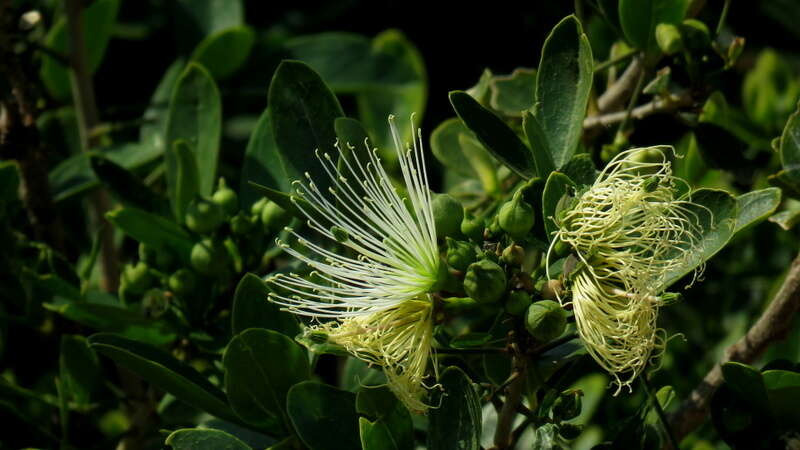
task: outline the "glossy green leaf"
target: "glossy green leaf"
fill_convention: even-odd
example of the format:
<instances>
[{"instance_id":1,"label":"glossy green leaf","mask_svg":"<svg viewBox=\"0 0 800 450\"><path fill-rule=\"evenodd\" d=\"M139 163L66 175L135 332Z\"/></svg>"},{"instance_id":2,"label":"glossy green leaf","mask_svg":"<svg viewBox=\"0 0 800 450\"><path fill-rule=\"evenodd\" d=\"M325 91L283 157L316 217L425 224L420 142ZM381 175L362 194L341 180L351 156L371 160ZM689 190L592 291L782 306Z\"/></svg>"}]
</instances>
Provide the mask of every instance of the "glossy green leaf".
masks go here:
<instances>
[{"instance_id":1,"label":"glossy green leaf","mask_svg":"<svg viewBox=\"0 0 800 450\"><path fill-rule=\"evenodd\" d=\"M562 168L562 172L572 180L579 186L585 186L593 184L598 174L591 157L588 153L581 153L571 158Z\"/></svg>"},{"instance_id":2,"label":"glossy green leaf","mask_svg":"<svg viewBox=\"0 0 800 450\"><path fill-rule=\"evenodd\" d=\"M194 243L190 234L175 223L158 215L152 214L136 208L128 207L112 211L106 214L107 219L118 228L137 241L145 243L155 248L168 249L174 252L185 261L189 261L189 254Z\"/></svg>"},{"instance_id":3,"label":"glossy green leaf","mask_svg":"<svg viewBox=\"0 0 800 450\"><path fill-rule=\"evenodd\" d=\"M692 252L685 265L675 269L667 274L665 278L665 287L670 285L705 262L725 246L733 235L736 227L737 209L737 203L735 198L725 191L709 189L701 189L692 193L691 201L699 206L689 208L698 218L697 224L702 231L702 236L696 236L701 239L701 248Z\"/></svg>"},{"instance_id":4,"label":"glossy green leaf","mask_svg":"<svg viewBox=\"0 0 800 450\"><path fill-rule=\"evenodd\" d=\"M107 356L123 367L138 375L155 386L173 395L184 402L219 418L236 423L240 422L227 403L224 393L192 368L180 362L158 348L112 334L100 333L89 337L88 342L94 350Z\"/></svg>"},{"instance_id":5,"label":"glossy green leaf","mask_svg":"<svg viewBox=\"0 0 800 450\"><path fill-rule=\"evenodd\" d=\"M511 117L520 117L523 111L530 109L534 104L535 97L536 77L536 69L517 68L510 74L506 76L493 76L489 84L490 97L489 104L492 109Z\"/></svg>"},{"instance_id":6,"label":"glossy green leaf","mask_svg":"<svg viewBox=\"0 0 800 450\"><path fill-rule=\"evenodd\" d=\"M797 101L800 96L800 82L797 78L794 68L786 56L768 47L759 53L754 66L747 73L742 84L741 98L744 113L761 128L772 134L783 128L788 118L795 111Z\"/></svg>"},{"instance_id":7,"label":"glossy green leaf","mask_svg":"<svg viewBox=\"0 0 800 450\"><path fill-rule=\"evenodd\" d=\"M480 448L481 432L481 412L480 401L468 376L459 368L453 366L446 369L442 374L439 380L443 391L431 399L432 404L440 406L429 411L428 449L433 450L455 449L462 450L476 450Z\"/></svg>"},{"instance_id":8,"label":"glossy green leaf","mask_svg":"<svg viewBox=\"0 0 800 450\"><path fill-rule=\"evenodd\" d=\"M120 4L120 0L97 0L89 5L81 14L82 27L86 49L87 62L90 73L96 72L102 61L115 24ZM40 70L40 76L47 90L56 98L62 100L69 99L71 92L71 88L68 68L51 56L44 53ZM66 18L61 16L49 31L45 39L44 45L49 49L61 55L69 55L69 42Z\"/></svg>"},{"instance_id":9,"label":"glossy green leaf","mask_svg":"<svg viewBox=\"0 0 800 450\"><path fill-rule=\"evenodd\" d=\"M491 334L484 332L471 332L455 336L450 342L450 347L458 349L481 347L488 343L492 338Z\"/></svg>"},{"instance_id":10,"label":"glossy green leaf","mask_svg":"<svg viewBox=\"0 0 800 450\"><path fill-rule=\"evenodd\" d=\"M534 114L547 138L552 159L557 169L568 161L574 153L582 132L582 125L593 80L593 59L589 42L582 29L580 22L573 16L568 16L553 28L545 42L538 71L537 78ZM539 176L547 176L541 172Z\"/></svg>"},{"instance_id":11,"label":"glossy green leaf","mask_svg":"<svg viewBox=\"0 0 800 450\"><path fill-rule=\"evenodd\" d=\"M194 155L198 173L198 194L209 196L216 185L216 179L222 119L220 94L212 77L204 67L196 63L190 63L178 79L171 97L166 125L166 162L168 191L171 199L174 194L178 169L178 156L173 153L175 141L185 140Z\"/></svg>"},{"instance_id":12,"label":"glossy green leaf","mask_svg":"<svg viewBox=\"0 0 800 450\"><path fill-rule=\"evenodd\" d=\"M769 410L769 401L761 372L747 365L736 362L726 362L721 368L723 376L728 387L737 394L743 400L747 402L750 407L759 409L762 414L768 414Z\"/></svg>"},{"instance_id":13,"label":"glossy green leaf","mask_svg":"<svg viewBox=\"0 0 800 450\"><path fill-rule=\"evenodd\" d=\"M378 368L370 365L359 359L351 356L346 358L342 374L340 378L340 388L353 392L357 392L365 387L385 385L387 381L383 372Z\"/></svg>"},{"instance_id":14,"label":"glossy green leaf","mask_svg":"<svg viewBox=\"0 0 800 450\"><path fill-rule=\"evenodd\" d=\"M237 26L211 34L201 41L192 53L191 60L199 63L206 67L215 79L220 80L230 77L245 64L255 41L255 33L249 26Z\"/></svg>"},{"instance_id":15,"label":"glossy green leaf","mask_svg":"<svg viewBox=\"0 0 800 450\"><path fill-rule=\"evenodd\" d=\"M341 152L338 156L338 168L349 174L351 169L347 168L346 162L350 163L353 170L358 171L356 162L359 162L366 166L370 161L368 153L374 148L374 142L369 136L365 128L358 120L345 117L335 119L334 126Z\"/></svg>"},{"instance_id":16,"label":"glossy green leaf","mask_svg":"<svg viewBox=\"0 0 800 450\"><path fill-rule=\"evenodd\" d=\"M547 177L551 172L555 170L555 164L553 160L553 156L547 136L538 120L530 111L523 112L523 122L522 126L528 140L531 150L532 155L537 171L538 177Z\"/></svg>"},{"instance_id":17,"label":"glossy green leaf","mask_svg":"<svg viewBox=\"0 0 800 450\"><path fill-rule=\"evenodd\" d=\"M132 173L97 152L90 155L91 166L98 179L124 204L145 210L164 213L169 210L166 200L157 194Z\"/></svg>"},{"instance_id":18,"label":"glossy green leaf","mask_svg":"<svg viewBox=\"0 0 800 450\"><path fill-rule=\"evenodd\" d=\"M800 372L781 370L767 370L762 374L773 415L779 422L793 429L800 427L800 408L797 407L800 402Z\"/></svg>"},{"instance_id":19,"label":"glossy green leaf","mask_svg":"<svg viewBox=\"0 0 800 450\"><path fill-rule=\"evenodd\" d=\"M239 193L242 208L247 209L264 195L249 183L254 182L270 188L285 192L290 191L292 180L298 178L300 174L288 173L283 160L274 138L269 110L265 109L259 119L246 147L241 177L241 185Z\"/></svg>"},{"instance_id":20,"label":"glossy green leaf","mask_svg":"<svg viewBox=\"0 0 800 450\"><path fill-rule=\"evenodd\" d=\"M249 182L250 186L254 188L259 193L271 201L272 201L294 217L305 222L308 219L301 209L296 206L295 203L299 203L306 206L304 210L309 212L313 212L313 208L309 205L305 204L306 200L294 194L289 194L269 188L253 182Z\"/></svg>"},{"instance_id":21,"label":"glossy green leaf","mask_svg":"<svg viewBox=\"0 0 800 450\"><path fill-rule=\"evenodd\" d=\"M656 47L655 36L655 28L660 23L677 24L684 18L688 4L688 0L619 0L619 16L620 24L627 40L636 47L642 50L650 50Z\"/></svg>"},{"instance_id":22,"label":"glossy green leaf","mask_svg":"<svg viewBox=\"0 0 800 450\"><path fill-rule=\"evenodd\" d=\"M200 178L195 153L187 141L181 139L173 142L172 148L166 152L167 168L167 178L169 198L174 216L178 223L183 223L188 206L200 193Z\"/></svg>"},{"instance_id":23,"label":"glossy green leaf","mask_svg":"<svg viewBox=\"0 0 800 450\"><path fill-rule=\"evenodd\" d=\"M777 188L765 188L740 195L736 198L737 204L737 212L736 225L734 233L737 233L749 226L764 220L774 212L780 203L781 197L781 191Z\"/></svg>"},{"instance_id":24,"label":"glossy green leaf","mask_svg":"<svg viewBox=\"0 0 800 450\"><path fill-rule=\"evenodd\" d=\"M165 444L169 446L174 450L252 450L252 448L234 436L223 431L212 429L181 429L173 432L166 438Z\"/></svg>"},{"instance_id":25,"label":"glossy green leaf","mask_svg":"<svg viewBox=\"0 0 800 450\"><path fill-rule=\"evenodd\" d=\"M344 115L338 101L317 73L304 63L296 61L283 61L275 72L270 86L268 99L273 135L283 161L285 173L301 175L307 173L323 192L331 182L315 155L315 151L331 153L335 154L334 146L336 139L334 124L335 119Z\"/></svg>"},{"instance_id":26,"label":"glossy green leaf","mask_svg":"<svg viewBox=\"0 0 800 450\"><path fill-rule=\"evenodd\" d=\"M514 132L496 115L482 106L466 92L460 91L453 91L449 95L452 106L467 128L474 132L478 140L498 159L521 176L527 179L536 175L536 168L530 151Z\"/></svg>"},{"instance_id":27,"label":"glossy green leaf","mask_svg":"<svg viewBox=\"0 0 800 450\"><path fill-rule=\"evenodd\" d=\"M196 34L206 36L231 27L242 25L244 22L244 9L242 0L177 0L176 5L180 14L178 17L190 27L192 27Z\"/></svg>"},{"instance_id":28,"label":"glossy green leaf","mask_svg":"<svg viewBox=\"0 0 800 450\"><path fill-rule=\"evenodd\" d=\"M177 336L177 332L166 323L146 318L140 312L117 306L85 302L73 302L69 303L43 303L44 307L49 310L55 312L72 321L101 332L113 332L127 338L159 346L173 342Z\"/></svg>"},{"instance_id":29,"label":"glossy green leaf","mask_svg":"<svg viewBox=\"0 0 800 450\"><path fill-rule=\"evenodd\" d=\"M542 197L542 207L544 222L544 226L547 237L550 239L553 233L557 231L558 227L555 219L560 206L562 206L566 200L570 195L574 195L575 183L565 174L558 172L552 172L548 178L545 185Z\"/></svg>"},{"instance_id":30,"label":"glossy green leaf","mask_svg":"<svg viewBox=\"0 0 800 450\"><path fill-rule=\"evenodd\" d=\"M311 449L320 450L350 450L360 448L358 417L356 413L356 398L354 394L328 385L315 382L308 381L297 384L290 389L287 399L287 410L295 430L305 445Z\"/></svg>"},{"instance_id":31,"label":"glossy green leaf","mask_svg":"<svg viewBox=\"0 0 800 450\"><path fill-rule=\"evenodd\" d=\"M225 385L227 394L234 411L247 423L266 430L289 429L289 424L285 409L287 392L294 384L308 379L310 371L307 354L303 349L289 338L277 332L260 328L251 328L240 333L231 340L223 356L223 363L225 367Z\"/></svg>"},{"instance_id":32,"label":"glossy green leaf","mask_svg":"<svg viewBox=\"0 0 800 450\"><path fill-rule=\"evenodd\" d=\"M85 338L77 335L62 335L59 360L61 385L70 399L80 408L87 408L90 404L94 395L102 385L102 374L98 359L94 352L90 349Z\"/></svg>"},{"instance_id":33,"label":"glossy green leaf","mask_svg":"<svg viewBox=\"0 0 800 450\"><path fill-rule=\"evenodd\" d=\"M171 64L165 72L150 99L149 104L142 117L143 122L139 132L139 141L141 145L157 156L162 155L166 148L166 124L168 115L170 98L178 79L184 70L186 64L183 59L178 59Z\"/></svg>"},{"instance_id":34,"label":"glossy green leaf","mask_svg":"<svg viewBox=\"0 0 800 450\"><path fill-rule=\"evenodd\" d=\"M784 168L788 170L796 169L800 169L800 103L797 108L799 109L792 114L787 122L782 134L780 142L780 152L781 162Z\"/></svg>"},{"instance_id":35,"label":"glossy green leaf","mask_svg":"<svg viewBox=\"0 0 800 450\"><path fill-rule=\"evenodd\" d=\"M413 423L409 412L405 407L395 396L387 386L383 386L375 388L365 388L360 390L357 395L356 406L358 413L364 416L359 419L359 429L362 448L366 450L397 450L414 449Z\"/></svg>"},{"instance_id":36,"label":"glossy green leaf","mask_svg":"<svg viewBox=\"0 0 800 450\"><path fill-rule=\"evenodd\" d=\"M293 339L301 331L297 320L293 314L282 310L276 305L268 301L269 288L261 278L251 273L246 273L235 290L231 315L231 330L234 335L239 334L250 328L262 328L277 331Z\"/></svg>"}]
</instances>

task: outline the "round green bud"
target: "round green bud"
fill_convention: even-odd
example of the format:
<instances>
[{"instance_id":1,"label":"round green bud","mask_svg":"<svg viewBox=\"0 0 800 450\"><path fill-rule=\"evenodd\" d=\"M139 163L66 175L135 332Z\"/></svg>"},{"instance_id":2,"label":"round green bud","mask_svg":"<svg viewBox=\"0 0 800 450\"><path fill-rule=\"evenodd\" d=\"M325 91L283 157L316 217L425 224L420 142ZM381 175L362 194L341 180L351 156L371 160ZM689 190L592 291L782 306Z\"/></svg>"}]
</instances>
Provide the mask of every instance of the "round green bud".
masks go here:
<instances>
[{"instance_id":1,"label":"round green bud","mask_svg":"<svg viewBox=\"0 0 800 450\"><path fill-rule=\"evenodd\" d=\"M492 303L498 301L503 295L506 289L507 280L504 270L497 264L491 261L484 259L471 264L467 269L463 285L468 296L480 303Z\"/></svg>"},{"instance_id":2,"label":"round green bud","mask_svg":"<svg viewBox=\"0 0 800 450\"><path fill-rule=\"evenodd\" d=\"M577 438L583 431L583 426L569 423L561 423L559 426L559 435L563 438L567 440L573 440Z\"/></svg>"},{"instance_id":3,"label":"round green bud","mask_svg":"<svg viewBox=\"0 0 800 450\"><path fill-rule=\"evenodd\" d=\"M695 50L702 50L709 46L711 39L710 31L704 23L696 19L686 19L680 24L680 29L683 39L683 41L688 48Z\"/></svg>"},{"instance_id":4,"label":"round green bud","mask_svg":"<svg viewBox=\"0 0 800 450\"><path fill-rule=\"evenodd\" d=\"M273 234L277 233L287 225L291 219L291 216L283 209L275 203L270 201L261 210L261 222L265 233L269 234Z\"/></svg>"},{"instance_id":5,"label":"round green bud","mask_svg":"<svg viewBox=\"0 0 800 450\"><path fill-rule=\"evenodd\" d=\"M169 300L164 291L158 288L154 288L147 291L142 298L142 305L148 317L159 318L169 309Z\"/></svg>"},{"instance_id":6,"label":"round green bud","mask_svg":"<svg viewBox=\"0 0 800 450\"><path fill-rule=\"evenodd\" d=\"M229 261L229 256L227 250L221 242L205 239L194 245L191 251L190 258L191 267L203 275L221 275L228 269Z\"/></svg>"},{"instance_id":7,"label":"round green bud","mask_svg":"<svg viewBox=\"0 0 800 450\"><path fill-rule=\"evenodd\" d=\"M460 226L461 233L470 239L477 242L483 241L483 235L485 227L485 221L481 218L475 218L468 214L465 214Z\"/></svg>"},{"instance_id":8,"label":"round green bud","mask_svg":"<svg viewBox=\"0 0 800 450\"><path fill-rule=\"evenodd\" d=\"M191 270L187 268L181 268L173 273L168 280L169 289L177 295L185 295L193 291L198 283L197 275Z\"/></svg>"},{"instance_id":9,"label":"round green bud","mask_svg":"<svg viewBox=\"0 0 800 450\"><path fill-rule=\"evenodd\" d=\"M680 31L674 24L665 23L661 23L656 26L655 34L656 40L659 47L664 54L669 55L675 54L683 49L683 43Z\"/></svg>"},{"instance_id":10,"label":"round green bud","mask_svg":"<svg viewBox=\"0 0 800 450\"><path fill-rule=\"evenodd\" d=\"M559 303L551 300L541 300L530 305L527 310L525 326L529 333L536 339L541 342L548 342L560 336L565 330L567 319L566 313Z\"/></svg>"},{"instance_id":11,"label":"round green bud","mask_svg":"<svg viewBox=\"0 0 800 450\"><path fill-rule=\"evenodd\" d=\"M524 314L532 301L532 296L525 291L517 290L509 293L506 299L505 308L509 314L517 316Z\"/></svg>"},{"instance_id":12,"label":"round green bud","mask_svg":"<svg viewBox=\"0 0 800 450\"><path fill-rule=\"evenodd\" d=\"M521 195L516 194L512 199L501 206L497 216L500 228L513 238L518 239L525 237L534 225L535 219L535 214L532 206L523 200Z\"/></svg>"},{"instance_id":13,"label":"round green bud","mask_svg":"<svg viewBox=\"0 0 800 450\"><path fill-rule=\"evenodd\" d=\"M261 213L262 209L267 203L269 201L266 197L262 197L262 198L255 202L251 207L251 214L257 218L260 218Z\"/></svg>"},{"instance_id":14,"label":"round green bud","mask_svg":"<svg viewBox=\"0 0 800 450\"><path fill-rule=\"evenodd\" d=\"M505 263L509 265L520 266L523 264L525 257L525 250L520 246L515 244L511 244L504 249L501 255L501 260Z\"/></svg>"},{"instance_id":15,"label":"round green bud","mask_svg":"<svg viewBox=\"0 0 800 450\"><path fill-rule=\"evenodd\" d=\"M242 211L231 218L230 222L231 230L234 235L240 236L248 234L253 229L254 225L253 221L249 215Z\"/></svg>"},{"instance_id":16,"label":"round green bud","mask_svg":"<svg viewBox=\"0 0 800 450\"><path fill-rule=\"evenodd\" d=\"M220 207L225 215L230 217L236 214L239 210L239 204L238 195L226 185L224 178L220 178L217 190L214 193L211 200Z\"/></svg>"},{"instance_id":17,"label":"round green bud","mask_svg":"<svg viewBox=\"0 0 800 450\"><path fill-rule=\"evenodd\" d=\"M139 260L151 264L155 263L158 255L158 249L157 249L140 241L138 249Z\"/></svg>"},{"instance_id":18,"label":"round green bud","mask_svg":"<svg viewBox=\"0 0 800 450\"><path fill-rule=\"evenodd\" d=\"M198 197L192 200L188 205L185 217L185 222L188 228L193 231L202 234L209 234L218 228L222 223L224 219L224 215L222 209L215 203L206 199Z\"/></svg>"},{"instance_id":19,"label":"round green bud","mask_svg":"<svg viewBox=\"0 0 800 450\"><path fill-rule=\"evenodd\" d=\"M129 264L124 267L122 275L122 280L126 286L128 292L135 294L142 294L152 285L155 280L151 274L150 269L147 263L141 261L134 265Z\"/></svg>"},{"instance_id":20,"label":"round green bud","mask_svg":"<svg viewBox=\"0 0 800 450\"><path fill-rule=\"evenodd\" d=\"M458 236L461 232L461 224L464 216L463 207L455 198L447 194L440 194L435 197L432 203L432 209L434 221L436 229L437 237L441 239L447 236Z\"/></svg>"},{"instance_id":21,"label":"round green bud","mask_svg":"<svg viewBox=\"0 0 800 450\"><path fill-rule=\"evenodd\" d=\"M449 237L446 237L447 252L446 255L447 264L454 269L461 271L465 271L469 265L476 261L477 257L474 244L462 241L458 241Z\"/></svg>"},{"instance_id":22,"label":"round green bud","mask_svg":"<svg viewBox=\"0 0 800 450\"><path fill-rule=\"evenodd\" d=\"M563 420L569 420L575 418L581 413L582 405L582 398L583 394L581 390L577 389L572 389L562 393L555 401L552 409L554 417Z\"/></svg>"}]
</instances>

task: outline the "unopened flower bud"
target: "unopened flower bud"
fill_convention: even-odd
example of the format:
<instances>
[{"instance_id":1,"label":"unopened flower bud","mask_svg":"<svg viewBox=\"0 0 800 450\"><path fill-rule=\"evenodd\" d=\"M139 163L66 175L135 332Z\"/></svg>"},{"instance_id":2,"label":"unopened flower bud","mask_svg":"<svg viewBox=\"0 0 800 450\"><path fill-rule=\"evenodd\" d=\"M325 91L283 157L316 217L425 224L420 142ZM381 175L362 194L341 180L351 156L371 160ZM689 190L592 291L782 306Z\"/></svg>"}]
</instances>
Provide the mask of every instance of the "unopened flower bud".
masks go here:
<instances>
[{"instance_id":1,"label":"unopened flower bud","mask_svg":"<svg viewBox=\"0 0 800 450\"><path fill-rule=\"evenodd\" d=\"M266 205L269 200L265 197L262 197L252 205L250 210L252 215L256 217L256 218L260 218L262 209Z\"/></svg>"},{"instance_id":2,"label":"unopened flower bud","mask_svg":"<svg viewBox=\"0 0 800 450\"><path fill-rule=\"evenodd\" d=\"M553 413L553 416L561 420L569 420L575 418L581 413L583 392L578 389L572 389L562 393L555 401L552 409Z\"/></svg>"},{"instance_id":3,"label":"unopened flower bud","mask_svg":"<svg viewBox=\"0 0 800 450\"><path fill-rule=\"evenodd\" d=\"M517 290L509 293L506 300L505 309L509 314L517 316L522 315L527 309L531 303L532 299L531 295L525 291Z\"/></svg>"},{"instance_id":4,"label":"unopened flower bud","mask_svg":"<svg viewBox=\"0 0 800 450\"><path fill-rule=\"evenodd\" d=\"M187 268L181 268L171 275L168 280L168 285L171 291L178 295L185 295L192 292L197 285L198 280L194 272Z\"/></svg>"},{"instance_id":5,"label":"unopened flower bud","mask_svg":"<svg viewBox=\"0 0 800 450\"><path fill-rule=\"evenodd\" d=\"M467 295L480 303L492 303L498 301L503 295L505 291L507 280L504 270L497 264L491 261L485 259L474 263L469 266L463 284Z\"/></svg>"},{"instance_id":6,"label":"unopened flower bud","mask_svg":"<svg viewBox=\"0 0 800 450\"><path fill-rule=\"evenodd\" d=\"M140 241L138 249L139 260L151 264L153 264L156 260L158 252L158 249L157 249Z\"/></svg>"},{"instance_id":7,"label":"unopened flower bud","mask_svg":"<svg viewBox=\"0 0 800 450\"><path fill-rule=\"evenodd\" d=\"M278 232L289 223L291 216L283 209L274 202L268 201L261 210L261 222L265 233L269 234L273 234Z\"/></svg>"},{"instance_id":8,"label":"unopened flower bud","mask_svg":"<svg viewBox=\"0 0 800 450\"><path fill-rule=\"evenodd\" d=\"M154 288L147 291L142 298L142 306L148 317L157 318L161 317L169 308L169 300L164 291L161 289Z\"/></svg>"},{"instance_id":9,"label":"unopened flower bud","mask_svg":"<svg viewBox=\"0 0 800 450\"><path fill-rule=\"evenodd\" d=\"M523 264L525 257L525 253L524 249L520 246L516 244L511 244L504 249L501 256L501 260L505 263L510 265L519 266Z\"/></svg>"},{"instance_id":10,"label":"unopened flower bud","mask_svg":"<svg viewBox=\"0 0 800 450\"><path fill-rule=\"evenodd\" d=\"M432 202L432 209L437 236L440 239L449 236L456 236L460 235L461 229L461 224L464 216L463 207L455 198L447 194L440 194L435 197Z\"/></svg>"},{"instance_id":11,"label":"unopened flower bud","mask_svg":"<svg viewBox=\"0 0 800 450\"><path fill-rule=\"evenodd\" d=\"M449 266L460 271L465 271L469 265L476 261L477 257L474 244L462 241L458 241L449 237L446 237L447 252L446 259Z\"/></svg>"},{"instance_id":12,"label":"unopened flower bud","mask_svg":"<svg viewBox=\"0 0 800 450\"><path fill-rule=\"evenodd\" d=\"M529 333L536 339L541 342L548 342L560 336L565 330L567 318L566 313L559 303L551 300L542 300L529 305L527 312L525 326Z\"/></svg>"},{"instance_id":13,"label":"unopened flower bud","mask_svg":"<svg viewBox=\"0 0 800 450\"><path fill-rule=\"evenodd\" d=\"M253 228L254 224L252 219L247 214L242 211L241 210L238 214L231 218L230 222L231 230L234 235L240 236L245 235L250 232Z\"/></svg>"},{"instance_id":14,"label":"unopened flower bud","mask_svg":"<svg viewBox=\"0 0 800 450\"><path fill-rule=\"evenodd\" d=\"M667 55L672 55L682 50L683 44L681 33L676 25L668 23L661 23L656 26L655 35L657 43L662 52Z\"/></svg>"},{"instance_id":15,"label":"unopened flower bud","mask_svg":"<svg viewBox=\"0 0 800 450\"><path fill-rule=\"evenodd\" d=\"M237 193L226 185L224 178L220 178L217 190L214 193L211 200L220 207L225 215L229 217L235 215L239 209L239 202Z\"/></svg>"},{"instance_id":16,"label":"unopened flower bud","mask_svg":"<svg viewBox=\"0 0 800 450\"><path fill-rule=\"evenodd\" d=\"M224 245L220 242L209 239L204 239L193 246L190 256L190 262L192 267L200 273L206 275L218 275L223 273L227 270L229 261L228 253Z\"/></svg>"},{"instance_id":17,"label":"unopened flower bud","mask_svg":"<svg viewBox=\"0 0 800 450\"><path fill-rule=\"evenodd\" d=\"M224 215L222 209L215 203L206 199L198 197L192 200L189 204L186 211L185 220L186 226L191 230L197 233L204 234L209 234L218 228L222 223L224 219Z\"/></svg>"},{"instance_id":18,"label":"unopened flower bud","mask_svg":"<svg viewBox=\"0 0 800 450\"><path fill-rule=\"evenodd\" d=\"M461 231L465 236L474 241L479 242L483 240L483 235L485 227L485 221L481 218L475 218L468 214L465 214L460 226Z\"/></svg>"},{"instance_id":19,"label":"unopened flower bud","mask_svg":"<svg viewBox=\"0 0 800 450\"><path fill-rule=\"evenodd\" d=\"M150 273L150 269L147 263L141 261L134 265L126 265L123 270L122 278L127 288L128 292L135 294L142 294L151 286L154 280Z\"/></svg>"},{"instance_id":20,"label":"unopened flower bud","mask_svg":"<svg viewBox=\"0 0 800 450\"><path fill-rule=\"evenodd\" d=\"M497 215L500 228L513 238L518 239L525 237L534 225L535 219L535 214L532 206L528 203L524 201L519 191L511 200L502 205Z\"/></svg>"}]
</instances>

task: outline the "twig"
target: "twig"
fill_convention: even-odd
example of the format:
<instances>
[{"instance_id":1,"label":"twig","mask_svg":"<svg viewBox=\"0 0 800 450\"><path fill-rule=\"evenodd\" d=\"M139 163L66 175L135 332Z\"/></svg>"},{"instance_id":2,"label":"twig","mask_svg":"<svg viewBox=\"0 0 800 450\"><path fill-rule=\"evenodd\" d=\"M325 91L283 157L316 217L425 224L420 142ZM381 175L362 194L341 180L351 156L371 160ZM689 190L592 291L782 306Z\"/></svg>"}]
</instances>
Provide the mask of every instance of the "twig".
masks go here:
<instances>
[{"instance_id":1,"label":"twig","mask_svg":"<svg viewBox=\"0 0 800 450\"><path fill-rule=\"evenodd\" d=\"M603 71L609 68L622 62L626 61L631 58L639 52L636 51L631 51L624 54L603 62L594 66L594 73L598 73Z\"/></svg>"},{"instance_id":2,"label":"twig","mask_svg":"<svg viewBox=\"0 0 800 450\"><path fill-rule=\"evenodd\" d=\"M666 433L672 449L675 450L680 450L678 442L668 422L664 411L655 395L652 392L646 374L640 377L642 384L647 396L653 404L660 422Z\"/></svg>"},{"instance_id":3,"label":"twig","mask_svg":"<svg viewBox=\"0 0 800 450\"><path fill-rule=\"evenodd\" d=\"M620 124L617 133L619 134L624 133L630 121L632 112L637 103L643 88L643 84L646 72L647 71L642 70L639 74L633 91L628 104L625 111L625 115L622 122Z\"/></svg>"},{"instance_id":4,"label":"twig","mask_svg":"<svg viewBox=\"0 0 800 450\"><path fill-rule=\"evenodd\" d=\"M760 356L772 343L784 338L791 329L792 321L800 308L800 254L793 261L780 289L758 320L741 339L727 349L720 362L716 364L682 404L678 410L669 417L669 422L677 438L681 439L703 423L708 413L711 396L723 382L721 365L729 361L750 363Z\"/></svg>"},{"instance_id":5,"label":"twig","mask_svg":"<svg viewBox=\"0 0 800 450\"><path fill-rule=\"evenodd\" d=\"M535 348L530 352L530 356L537 356L545 353L550 350L557 347L578 337L578 333L572 333L552 341Z\"/></svg>"},{"instance_id":6,"label":"twig","mask_svg":"<svg viewBox=\"0 0 800 450\"><path fill-rule=\"evenodd\" d=\"M81 2L77 0L65 0L68 31L70 43L70 76L75 103L78 126L83 150L89 151L98 146L98 137L92 133L97 126L99 121L91 75L88 68L88 61L82 24L81 9ZM110 208L111 202L108 194L105 190L99 189L91 194L89 199L94 227L100 231L101 247L101 284L103 289L109 292L114 292L118 289L119 281L119 269L116 248L114 243L113 226L102 226L107 223L104 215Z\"/></svg>"},{"instance_id":7,"label":"twig","mask_svg":"<svg viewBox=\"0 0 800 450\"><path fill-rule=\"evenodd\" d=\"M516 418L518 407L521 403L527 377L527 366L526 357L515 355L513 359L514 370L520 375L512 381L508 388L508 392L498 417L494 438L494 450L500 450L512 448L512 430L514 419Z\"/></svg>"},{"instance_id":8,"label":"twig","mask_svg":"<svg viewBox=\"0 0 800 450\"><path fill-rule=\"evenodd\" d=\"M617 81L608 88L597 100L598 110L602 114L619 109L628 99L632 93L639 76L643 69L643 65L641 57L635 57Z\"/></svg>"},{"instance_id":9,"label":"twig","mask_svg":"<svg viewBox=\"0 0 800 450\"><path fill-rule=\"evenodd\" d=\"M639 120L654 114L672 111L682 107L689 106L694 102L689 93L667 99L659 98L645 104L632 109L630 113L630 118ZM628 111L619 111L617 112L584 118L583 126L584 130L592 130L597 128L606 127L624 121Z\"/></svg>"},{"instance_id":10,"label":"twig","mask_svg":"<svg viewBox=\"0 0 800 450\"><path fill-rule=\"evenodd\" d=\"M719 36L724 26L728 13L731 2L731 0L725 0L721 14L716 28L715 35Z\"/></svg>"}]
</instances>

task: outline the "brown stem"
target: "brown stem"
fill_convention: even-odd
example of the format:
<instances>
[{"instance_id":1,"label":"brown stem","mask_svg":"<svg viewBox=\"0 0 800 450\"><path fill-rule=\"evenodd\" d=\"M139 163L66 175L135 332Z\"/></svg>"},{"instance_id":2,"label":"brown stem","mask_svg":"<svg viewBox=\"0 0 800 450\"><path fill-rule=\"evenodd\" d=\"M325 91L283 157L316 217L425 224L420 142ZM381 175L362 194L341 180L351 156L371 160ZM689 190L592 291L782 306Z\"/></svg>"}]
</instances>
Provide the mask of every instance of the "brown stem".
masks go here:
<instances>
[{"instance_id":1,"label":"brown stem","mask_svg":"<svg viewBox=\"0 0 800 450\"><path fill-rule=\"evenodd\" d=\"M626 69L617 81L613 84L598 98L597 103L598 109L601 114L620 109L631 96L637 81L644 67L640 56L633 59Z\"/></svg>"},{"instance_id":2,"label":"brown stem","mask_svg":"<svg viewBox=\"0 0 800 450\"><path fill-rule=\"evenodd\" d=\"M774 342L784 338L791 329L792 322L800 307L800 255L798 255L791 264L789 271L780 289L758 320L741 339L727 349L722 358L696 387L676 412L669 417L670 425L679 441L704 422L709 410L710 397L723 382L721 367L725 362L732 361L750 363L756 359Z\"/></svg>"},{"instance_id":3,"label":"brown stem","mask_svg":"<svg viewBox=\"0 0 800 450\"><path fill-rule=\"evenodd\" d=\"M98 137L93 131L99 122L93 86L89 69L81 15L81 2L77 0L65 0L68 31L70 42L70 75L73 95L75 102L78 125L83 151L89 151L98 146ZM117 292L119 281L119 267L112 226L105 220L105 213L110 209L111 203L108 193L104 190L98 189L90 195L89 202L94 230L99 230L101 243L101 287L108 292Z\"/></svg>"},{"instance_id":4,"label":"brown stem","mask_svg":"<svg viewBox=\"0 0 800 450\"><path fill-rule=\"evenodd\" d=\"M630 119L641 119L654 114L667 112L691 105L694 101L688 93L683 95L667 99L659 98L640 106L633 108L630 113ZM583 126L585 131L609 126L624 121L628 113L626 110L606 114L588 117L584 119Z\"/></svg>"},{"instance_id":5,"label":"brown stem","mask_svg":"<svg viewBox=\"0 0 800 450\"><path fill-rule=\"evenodd\" d=\"M519 375L509 384L507 394L499 415L494 437L494 445L493 450L511 449L513 444L513 439L512 432L514 420L517 414L518 408L521 404L527 377L527 365L525 356L515 355L513 359L514 370Z\"/></svg>"}]
</instances>

